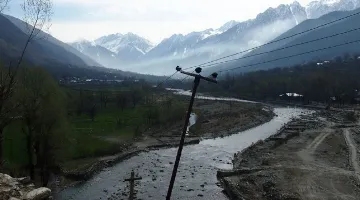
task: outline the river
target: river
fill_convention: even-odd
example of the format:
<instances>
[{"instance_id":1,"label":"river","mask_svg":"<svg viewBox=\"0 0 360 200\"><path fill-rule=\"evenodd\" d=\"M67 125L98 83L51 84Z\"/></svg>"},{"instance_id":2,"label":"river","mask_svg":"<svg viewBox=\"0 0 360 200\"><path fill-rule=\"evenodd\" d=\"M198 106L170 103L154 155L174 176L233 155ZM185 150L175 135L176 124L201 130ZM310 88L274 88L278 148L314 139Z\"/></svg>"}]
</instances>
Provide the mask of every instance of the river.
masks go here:
<instances>
[{"instance_id":1,"label":"river","mask_svg":"<svg viewBox=\"0 0 360 200\"><path fill-rule=\"evenodd\" d=\"M311 113L310 111L296 108L275 108L274 111L276 115L270 122L237 134L227 137L200 141L200 144L184 147L181 162L174 187L172 199L179 199L183 200L188 199L224 200L228 198L222 192L222 188L217 186L216 172L220 169L231 169L232 165L231 160L234 153L242 150L258 140L264 139L276 133L282 126L293 118L303 114ZM136 186L138 199L165 199L175 157L177 148L170 148L141 153L112 167L105 169L88 181L66 189L55 195L55 199L66 200L87 200L110 199L127 199L128 191L128 183L123 182L124 178L129 178L131 170L134 169L135 173L143 178Z\"/></svg>"}]
</instances>

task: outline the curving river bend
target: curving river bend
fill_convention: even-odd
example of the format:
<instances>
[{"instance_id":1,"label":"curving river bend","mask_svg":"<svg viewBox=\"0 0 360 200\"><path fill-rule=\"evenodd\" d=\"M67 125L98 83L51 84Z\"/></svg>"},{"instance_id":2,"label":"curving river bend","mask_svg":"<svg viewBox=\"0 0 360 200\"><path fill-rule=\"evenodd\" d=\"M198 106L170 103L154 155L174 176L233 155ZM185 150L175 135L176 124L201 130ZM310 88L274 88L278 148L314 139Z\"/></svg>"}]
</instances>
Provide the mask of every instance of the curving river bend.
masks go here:
<instances>
[{"instance_id":1,"label":"curving river bend","mask_svg":"<svg viewBox=\"0 0 360 200\"><path fill-rule=\"evenodd\" d=\"M183 200L188 199L224 200L228 198L222 192L222 188L217 186L217 182L216 173L218 169L232 169L231 161L233 154L247 147L258 140L265 139L275 133L280 129L282 125L290 121L291 119L300 115L310 113L310 111L294 108L275 108L274 111L277 116L267 123L240 133L227 137L201 141L200 144L184 147L181 159L181 162L172 194L172 199L179 199ZM143 179L136 184L137 194L137 199L165 199L175 157L177 148L170 148L141 153L112 167L105 169L90 180L84 183L66 189L55 195L55 199L66 200L87 200L110 199L127 199L128 192L127 183L123 182L124 179L129 177L132 169Z\"/></svg>"}]
</instances>

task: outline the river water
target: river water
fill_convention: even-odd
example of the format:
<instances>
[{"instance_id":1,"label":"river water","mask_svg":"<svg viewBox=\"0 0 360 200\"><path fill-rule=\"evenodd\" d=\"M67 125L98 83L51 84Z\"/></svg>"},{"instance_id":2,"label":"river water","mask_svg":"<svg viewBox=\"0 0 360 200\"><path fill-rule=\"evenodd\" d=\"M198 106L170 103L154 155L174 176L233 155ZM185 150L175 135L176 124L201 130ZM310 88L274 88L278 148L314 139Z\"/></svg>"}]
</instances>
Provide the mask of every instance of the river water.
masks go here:
<instances>
[{"instance_id":1,"label":"river water","mask_svg":"<svg viewBox=\"0 0 360 200\"><path fill-rule=\"evenodd\" d=\"M258 140L265 139L274 134L280 129L282 125L288 122L293 118L303 114L307 114L311 111L295 108L275 108L274 111L276 115L271 121L262 125L234 135L222 138L206 140L201 141L200 144L184 147L181 162L174 187L172 199L177 199L181 200L190 199L223 200L228 199L222 192L222 188L217 186L218 181L216 177L217 170L222 169L232 169L231 161L234 153L242 150ZM137 191L137 199L165 199L175 157L178 148L170 148L141 153L112 167L105 169L90 180L84 183L66 189L55 195L56 199L65 200L87 200L110 199L127 199L128 191L128 183L123 182L124 178L129 178L131 170L134 170L137 175L143 177L136 186Z\"/></svg>"}]
</instances>

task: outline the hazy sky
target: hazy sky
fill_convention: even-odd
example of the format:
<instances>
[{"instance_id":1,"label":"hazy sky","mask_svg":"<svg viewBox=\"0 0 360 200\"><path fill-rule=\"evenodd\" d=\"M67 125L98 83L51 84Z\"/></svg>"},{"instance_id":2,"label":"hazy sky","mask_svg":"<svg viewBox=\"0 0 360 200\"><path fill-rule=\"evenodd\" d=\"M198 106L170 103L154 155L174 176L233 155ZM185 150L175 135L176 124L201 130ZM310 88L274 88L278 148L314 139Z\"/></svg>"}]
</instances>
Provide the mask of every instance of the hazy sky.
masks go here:
<instances>
[{"instance_id":1,"label":"hazy sky","mask_svg":"<svg viewBox=\"0 0 360 200\"><path fill-rule=\"evenodd\" d=\"M70 42L79 39L86 39L91 40L104 35L115 33L123 33L132 32L146 38L155 43L159 42L175 33L180 33L185 34L194 31L200 31L209 28L217 28L226 22L232 20L243 21L252 18L269 7L275 7L281 4L285 4L293 2L293 0L53 0L54 4L54 14L50 33L55 37L65 42ZM21 18L23 13L20 8L20 3L24 0L12 0L8 14ZM312 0L298 0L303 5L307 4Z\"/></svg>"}]
</instances>

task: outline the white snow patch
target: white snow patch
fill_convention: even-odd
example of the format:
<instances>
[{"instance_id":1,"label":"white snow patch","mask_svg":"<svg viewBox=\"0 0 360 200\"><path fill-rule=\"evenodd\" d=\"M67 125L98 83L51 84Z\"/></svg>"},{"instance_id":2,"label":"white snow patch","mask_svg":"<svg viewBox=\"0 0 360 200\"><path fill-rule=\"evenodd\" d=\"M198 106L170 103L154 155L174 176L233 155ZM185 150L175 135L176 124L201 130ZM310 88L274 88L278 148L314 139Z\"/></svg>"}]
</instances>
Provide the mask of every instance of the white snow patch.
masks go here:
<instances>
[{"instance_id":1,"label":"white snow patch","mask_svg":"<svg viewBox=\"0 0 360 200\"><path fill-rule=\"evenodd\" d=\"M96 45L95 41L90 41L91 46L96 46Z\"/></svg>"},{"instance_id":2,"label":"white snow patch","mask_svg":"<svg viewBox=\"0 0 360 200\"><path fill-rule=\"evenodd\" d=\"M295 15L294 14L292 7L290 5L290 10L295 20L297 26L299 23Z\"/></svg>"},{"instance_id":3,"label":"white snow patch","mask_svg":"<svg viewBox=\"0 0 360 200\"><path fill-rule=\"evenodd\" d=\"M135 46L135 50L136 49L144 55L145 54L147 53L145 52L139 48Z\"/></svg>"},{"instance_id":4,"label":"white snow patch","mask_svg":"<svg viewBox=\"0 0 360 200\"><path fill-rule=\"evenodd\" d=\"M320 2L323 4L331 5L337 3L338 3L342 0L321 0Z\"/></svg>"},{"instance_id":5,"label":"white snow patch","mask_svg":"<svg viewBox=\"0 0 360 200\"><path fill-rule=\"evenodd\" d=\"M213 30L208 33L203 34L201 38L203 40L211 36L220 34L223 32L218 30L217 30Z\"/></svg>"}]
</instances>

